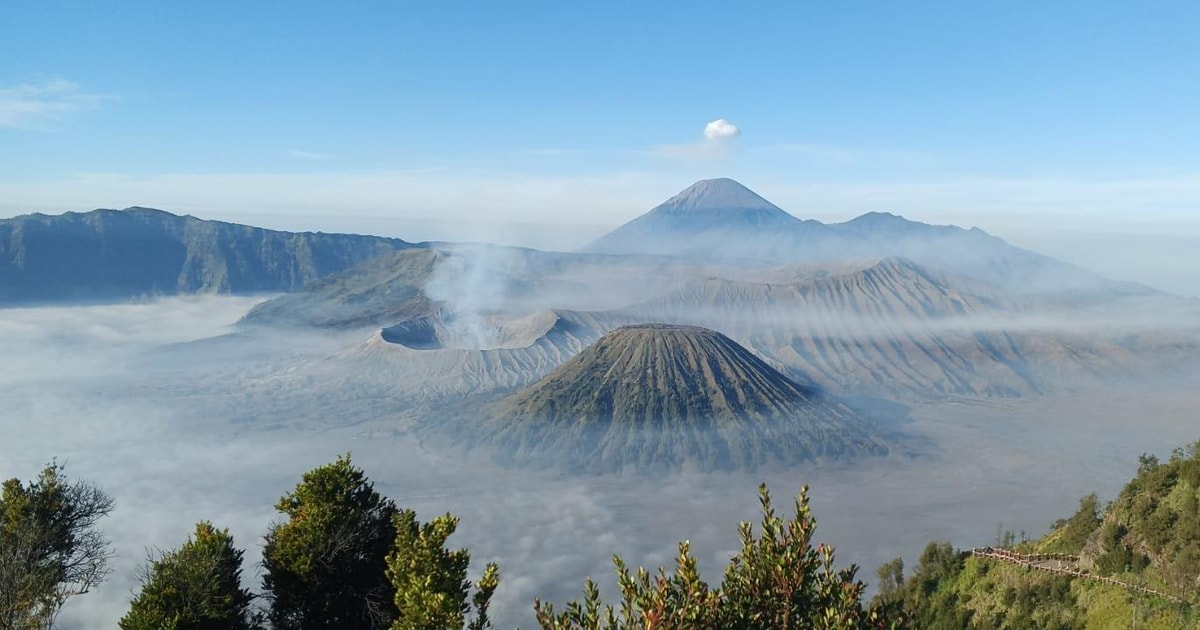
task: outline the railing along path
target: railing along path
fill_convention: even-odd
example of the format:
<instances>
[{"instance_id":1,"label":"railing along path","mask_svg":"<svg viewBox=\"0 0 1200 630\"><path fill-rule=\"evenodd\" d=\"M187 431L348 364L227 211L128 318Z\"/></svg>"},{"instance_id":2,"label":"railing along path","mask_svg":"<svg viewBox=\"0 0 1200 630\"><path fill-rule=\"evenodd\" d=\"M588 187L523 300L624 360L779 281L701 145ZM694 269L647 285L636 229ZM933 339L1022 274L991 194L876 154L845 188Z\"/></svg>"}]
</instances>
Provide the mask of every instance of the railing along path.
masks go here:
<instances>
[{"instance_id":1,"label":"railing along path","mask_svg":"<svg viewBox=\"0 0 1200 630\"><path fill-rule=\"evenodd\" d=\"M1120 587L1133 591L1162 598L1177 604L1190 605L1188 601L1173 595L1141 585L1131 583L1109 577L1097 575L1078 569L1079 557L1067 554L1024 554L1006 549L993 547L972 548L972 555L1026 567L1040 571L1090 580Z\"/></svg>"}]
</instances>

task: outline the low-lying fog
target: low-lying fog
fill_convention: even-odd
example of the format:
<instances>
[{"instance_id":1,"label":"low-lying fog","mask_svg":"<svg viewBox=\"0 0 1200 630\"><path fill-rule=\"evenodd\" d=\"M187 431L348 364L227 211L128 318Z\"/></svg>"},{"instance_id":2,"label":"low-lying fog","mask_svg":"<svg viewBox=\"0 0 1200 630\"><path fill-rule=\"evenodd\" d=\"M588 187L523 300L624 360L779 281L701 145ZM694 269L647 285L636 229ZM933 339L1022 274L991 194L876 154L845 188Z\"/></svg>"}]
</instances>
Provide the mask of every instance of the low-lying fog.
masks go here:
<instances>
[{"instance_id":1,"label":"low-lying fog","mask_svg":"<svg viewBox=\"0 0 1200 630\"><path fill-rule=\"evenodd\" d=\"M756 518L756 485L766 480L784 511L802 484L810 484L820 539L837 545L839 561L861 565L860 577L872 582L877 565L902 554L911 564L929 539L950 539L959 547L991 543L999 526L1037 536L1055 519L1072 514L1079 496L1095 490L1108 498L1133 474L1140 452L1165 452L1200 437L1196 414L1200 377L1179 374L1170 384L1078 392L1068 397L992 402L959 401L915 408L910 428L934 444L928 457L874 461L859 468L805 469L767 474L679 474L666 478L608 476L585 478L497 469L485 460L424 451L418 442L394 430L402 407L388 396L388 386L362 374L362 387L324 390L319 381L277 378L290 367L361 341L363 336L295 333L193 342L230 333L231 327L256 299L198 296L129 305L0 310L0 476L28 479L55 457L73 477L92 481L116 498L116 510L103 524L116 546L115 573L106 585L69 603L61 618L63 628L111 628L126 609L147 549L175 547L202 518L230 528L247 553L246 580L258 587L260 539L276 516L271 505L309 469L349 450L385 494L427 518L448 510L463 519L453 543L470 548L477 564L498 560L503 578L494 603L498 628L531 627L534 597L559 602L579 595L584 577L598 576L607 595L613 594L610 554L621 553L630 563L655 567L671 561L678 540L689 539L712 583L736 545L736 521Z\"/></svg>"}]
</instances>

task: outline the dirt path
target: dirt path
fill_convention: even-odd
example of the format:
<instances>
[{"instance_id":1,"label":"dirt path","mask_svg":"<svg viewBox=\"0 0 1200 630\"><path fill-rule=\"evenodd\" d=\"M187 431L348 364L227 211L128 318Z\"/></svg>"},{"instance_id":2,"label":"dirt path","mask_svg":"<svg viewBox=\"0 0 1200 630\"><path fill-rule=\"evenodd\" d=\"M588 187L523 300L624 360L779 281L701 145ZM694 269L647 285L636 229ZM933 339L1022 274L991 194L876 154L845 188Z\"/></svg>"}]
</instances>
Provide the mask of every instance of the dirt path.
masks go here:
<instances>
[{"instance_id":1,"label":"dirt path","mask_svg":"<svg viewBox=\"0 0 1200 630\"><path fill-rule=\"evenodd\" d=\"M1079 557L1066 554L1023 554L1002 548L986 547L972 549L972 555L975 556L1026 567L1045 572L1071 576L1116 586L1139 593L1162 598L1177 604L1190 605L1188 601L1152 588L1090 573L1079 568Z\"/></svg>"}]
</instances>

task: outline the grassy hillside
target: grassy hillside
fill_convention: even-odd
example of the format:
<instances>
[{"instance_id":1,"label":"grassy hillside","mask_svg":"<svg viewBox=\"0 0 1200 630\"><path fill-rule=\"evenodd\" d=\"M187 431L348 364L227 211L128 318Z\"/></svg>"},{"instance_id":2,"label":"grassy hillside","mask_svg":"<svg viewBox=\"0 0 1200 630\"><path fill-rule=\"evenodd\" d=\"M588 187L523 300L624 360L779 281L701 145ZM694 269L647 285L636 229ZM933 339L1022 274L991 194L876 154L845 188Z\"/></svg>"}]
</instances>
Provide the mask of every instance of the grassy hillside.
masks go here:
<instances>
[{"instance_id":1,"label":"grassy hillside","mask_svg":"<svg viewBox=\"0 0 1200 630\"><path fill-rule=\"evenodd\" d=\"M1047 567L1085 573L1088 577L1073 576L972 555L970 551L956 551L947 543L929 543L914 573L906 579L899 559L880 568L880 601L904 606L922 628L1027 629L1200 628L1200 442L1175 451L1165 464L1153 456L1142 456L1137 476L1102 511L1094 494L1083 498L1075 515L1055 523L1051 532L1039 540L1005 545L1022 554L1068 554L1079 559L1043 563ZM1135 591L1135 585L1169 594L1183 602ZM1101 582L1104 577L1128 586Z\"/></svg>"}]
</instances>

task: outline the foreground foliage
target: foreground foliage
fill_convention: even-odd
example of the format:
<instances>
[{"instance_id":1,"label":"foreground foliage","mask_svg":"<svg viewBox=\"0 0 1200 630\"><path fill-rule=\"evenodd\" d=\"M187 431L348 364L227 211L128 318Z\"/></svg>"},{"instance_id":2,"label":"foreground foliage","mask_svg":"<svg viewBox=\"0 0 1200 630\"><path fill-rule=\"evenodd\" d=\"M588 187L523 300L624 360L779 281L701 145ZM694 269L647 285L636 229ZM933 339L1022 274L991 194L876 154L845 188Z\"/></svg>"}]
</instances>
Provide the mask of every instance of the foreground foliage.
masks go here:
<instances>
[{"instance_id":1,"label":"foreground foliage","mask_svg":"<svg viewBox=\"0 0 1200 630\"><path fill-rule=\"evenodd\" d=\"M119 623L121 630L247 630L252 628L249 607L254 597L241 587L241 565L244 552L234 547L232 537L227 530L217 530L210 522L197 523L194 534L178 549L166 552L153 560L143 579L142 590L132 602L130 611Z\"/></svg>"},{"instance_id":2,"label":"foreground foliage","mask_svg":"<svg viewBox=\"0 0 1200 630\"><path fill-rule=\"evenodd\" d=\"M394 548L387 558L388 576L396 590L394 600L399 616L392 626L393 630L481 630L492 627L487 613L491 598L499 583L499 569L495 563L489 563L476 586L477 590L468 604L472 583L466 579L471 556L466 549L448 551L445 546L447 539L456 531L458 519L449 514L438 517L429 523L421 524L412 510L403 510L395 518L396 538ZM468 626L466 619L472 603L476 612Z\"/></svg>"},{"instance_id":3,"label":"foreground foliage","mask_svg":"<svg viewBox=\"0 0 1200 630\"><path fill-rule=\"evenodd\" d=\"M0 628L7 630L31 630L51 627L58 612L69 598L86 592L103 581L109 573L110 545L97 526L99 520L111 512L114 503L109 496L88 483L68 480L60 466L52 463L45 468L37 479L25 485L15 478L4 482L0 503Z\"/></svg>"},{"instance_id":4,"label":"foreground foliage","mask_svg":"<svg viewBox=\"0 0 1200 630\"><path fill-rule=\"evenodd\" d=\"M394 504L376 491L362 470L353 465L346 454L330 464L308 471L294 490L281 498L275 507L289 519L273 526L266 537L263 553L264 588L270 601L268 617L275 630L371 630L388 628L397 617L385 559L396 538L394 520L398 512Z\"/></svg>"},{"instance_id":5,"label":"foreground foliage","mask_svg":"<svg viewBox=\"0 0 1200 630\"><path fill-rule=\"evenodd\" d=\"M860 603L866 584L855 579L857 568L834 569L834 549L826 545L812 546L816 523L810 513L806 486L795 501L795 517L785 520L775 514L768 491L764 485L759 489L763 515L758 537L749 523L744 522L738 527L743 549L728 564L721 587L712 588L701 578L687 542L680 543L675 572L669 576L663 568L653 577L643 567L632 573L619 556L614 558L622 601L615 606L601 603L597 585L590 579L585 583L583 600L569 603L561 613L550 604L534 603L538 622L544 630L681 630L699 628L757 630L904 628L908 626L895 607L881 606L868 610Z\"/></svg>"},{"instance_id":6,"label":"foreground foliage","mask_svg":"<svg viewBox=\"0 0 1200 630\"><path fill-rule=\"evenodd\" d=\"M264 540L262 610L252 608L256 597L242 586L243 550L236 548L229 532L202 521L180 547L151 556L143 574L141 587L119 625L122 630L250 630L264 625L275 630L485 630L492 627L488 609L499 582L499 566L489 562L476 582L467 579L472 559L468 550L446 547L460 521L448 513L423 524L412 510L400 510L379 492L347 455L304 474L299 484L275 505L287 519L272 525ZM795 515L787 520L776 514L765 486L761 487L762 520L757 532L749 522L740 524L741 551L731 559L719 587L710 587L701 577L687 541L680 544L675 573L631 571L615 556L621 599L617 606L602 604L596 583L587 580L583 601L569 603L561 613L537 600L534 609L542 630L858 630L911 627L897 604L887 601L866 609L861 602L866 584L856 579L857 566L837 569L832 547L813 544L816 523L809 510L806 486L795 501ZM67 482L54 464L28 487L15 480L5 483L0 512L0 630L48 629L64 600L93 586L106 576L109 545L94 526L112 508L111 499L88 484Z\"/></svg>"},{"instance_id":7,"label":"foreground foliage","mask_svg":"<svg viewBox=\"0 0 1200 630\"><path fill-rule=\"evenodd\" d=\"M1174 629L1200 627L1196 609L1200 601L1200 443L1176 450L1165 464L1149 454L1141 458L1138 473L1110 505L1102 509L1095 494L1083 497L1074 516L1054 522L1053 530L1041 540L1021 544L1018 549L1026 553L1064 553L1079 556L1079 568L1129 584L1149 587L1191 601L1188 606L1098 581L1046 573L972 557L968 553L956 551L947 543L929 543L914 573L905 580L899 559L880 568L881 588L875 603L903 607L918 627L933 629L1103 628L1130 627Z\"/></svg>"}]
</instances>

